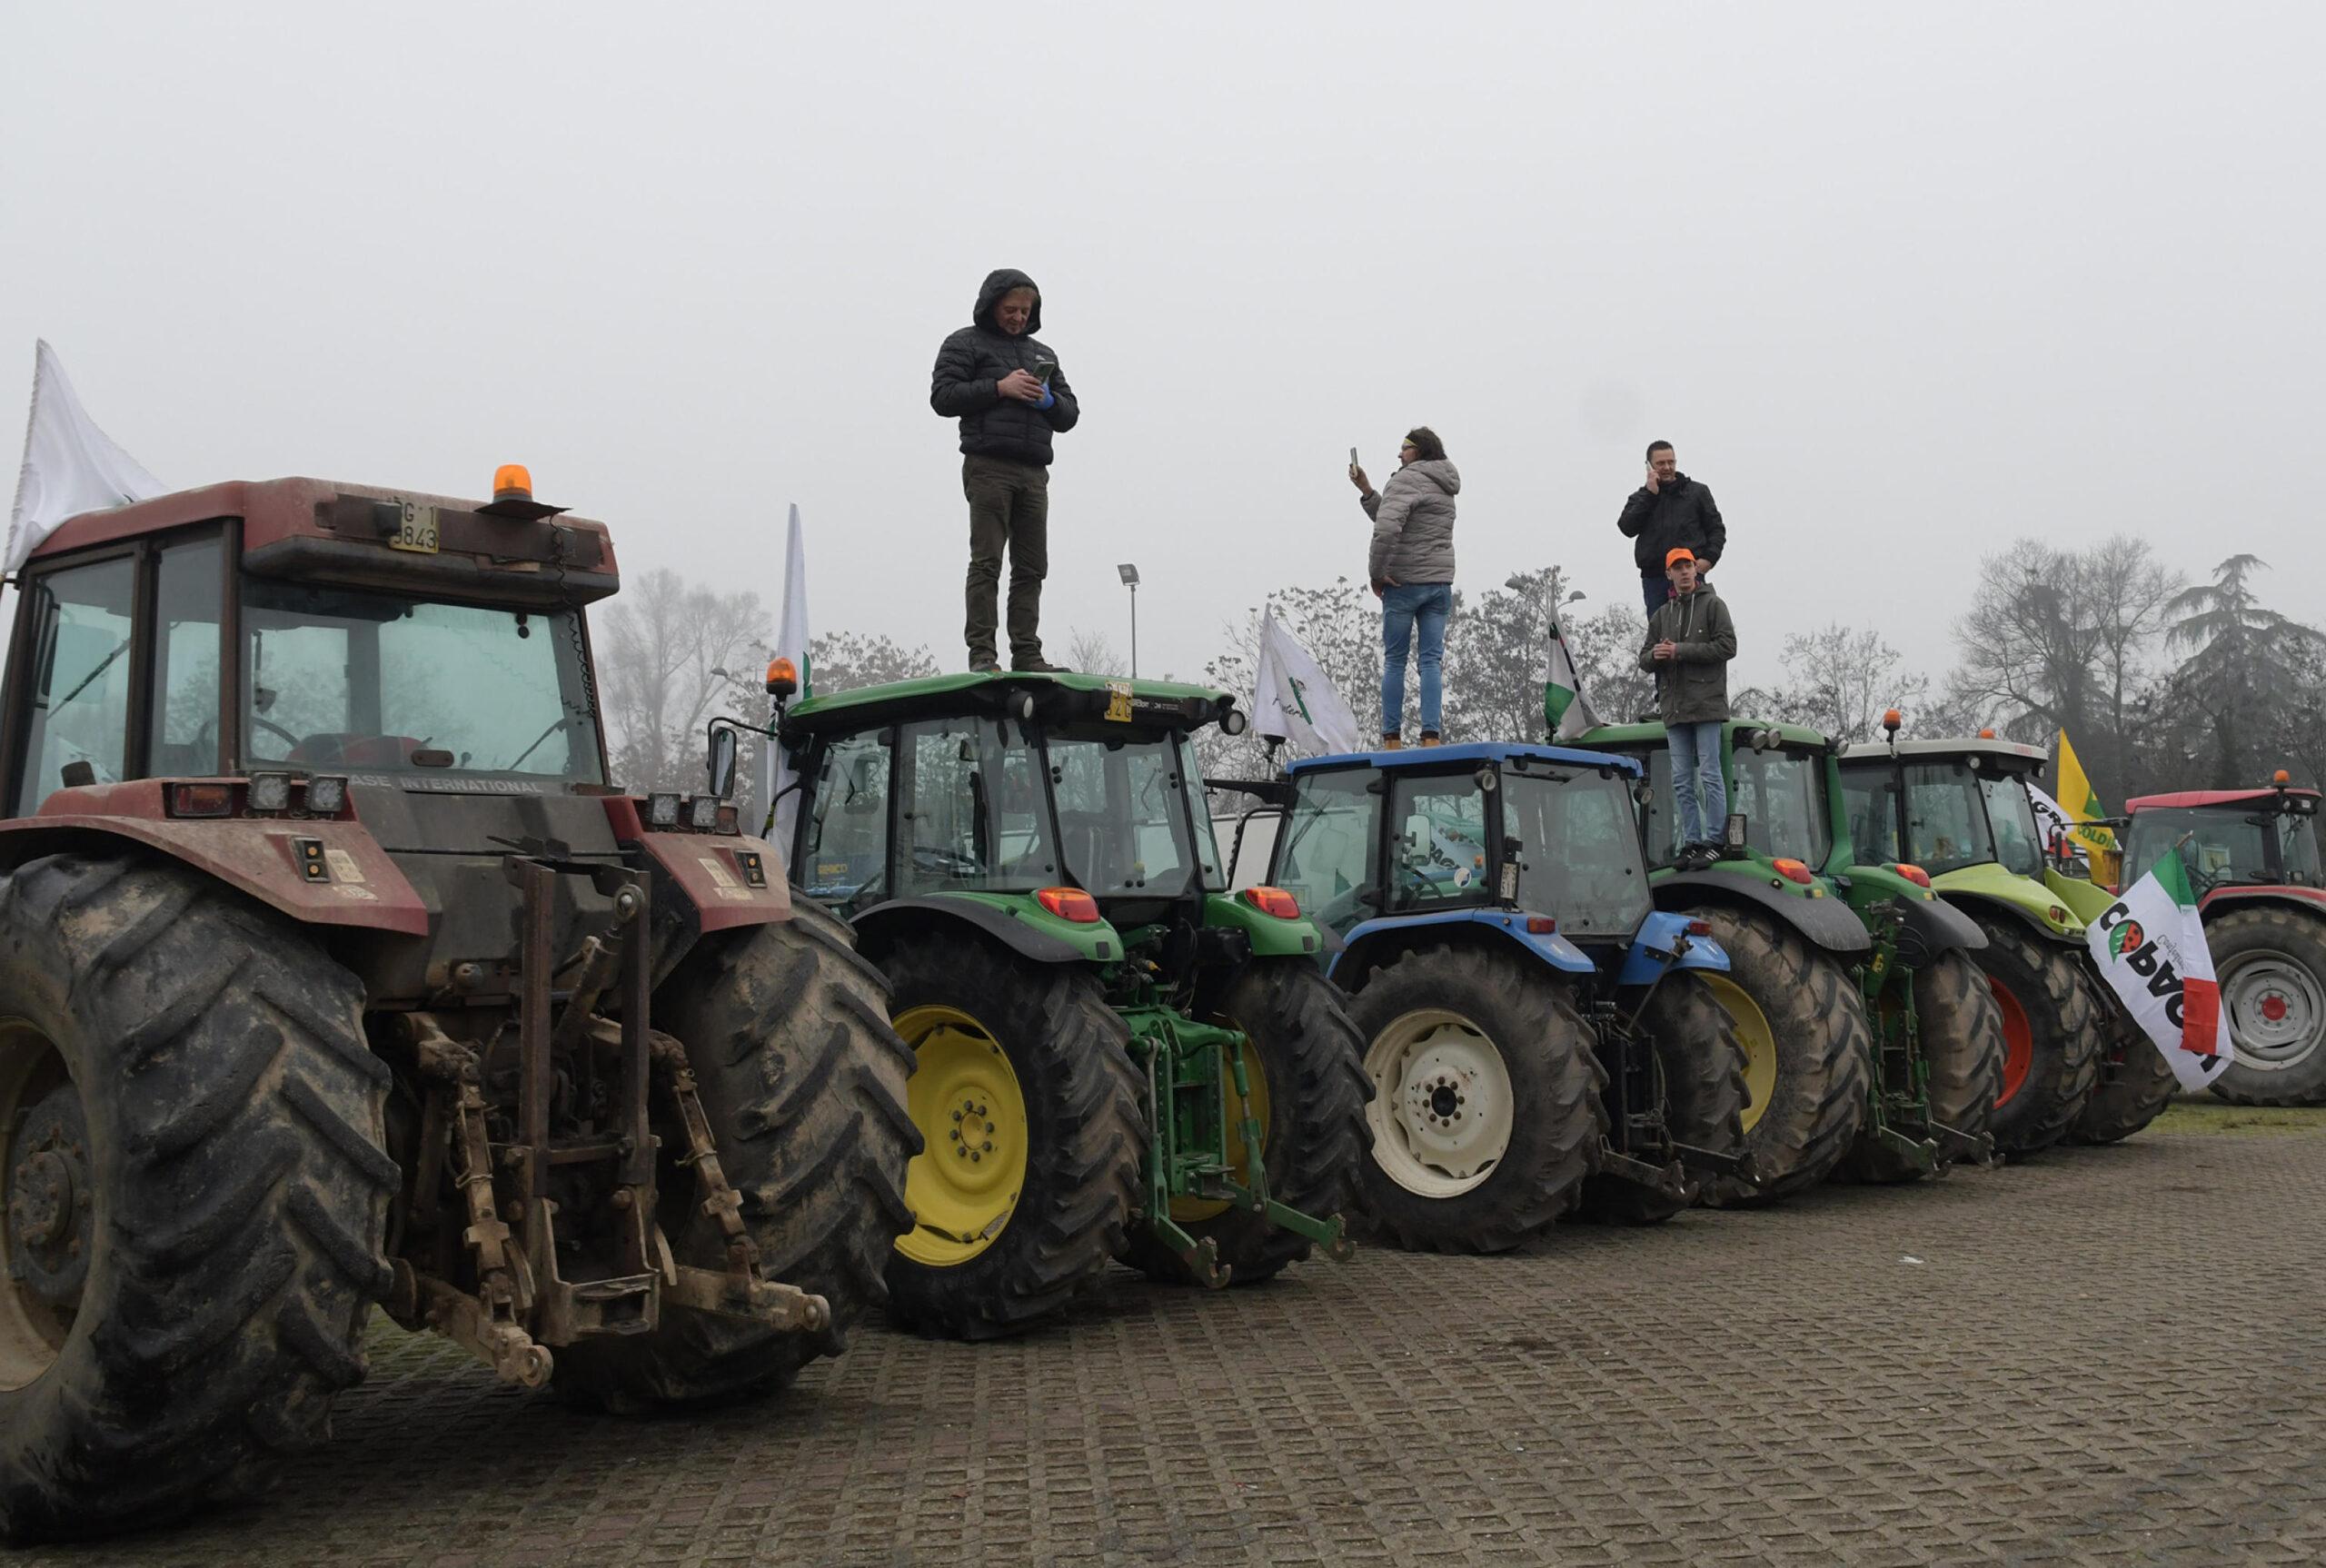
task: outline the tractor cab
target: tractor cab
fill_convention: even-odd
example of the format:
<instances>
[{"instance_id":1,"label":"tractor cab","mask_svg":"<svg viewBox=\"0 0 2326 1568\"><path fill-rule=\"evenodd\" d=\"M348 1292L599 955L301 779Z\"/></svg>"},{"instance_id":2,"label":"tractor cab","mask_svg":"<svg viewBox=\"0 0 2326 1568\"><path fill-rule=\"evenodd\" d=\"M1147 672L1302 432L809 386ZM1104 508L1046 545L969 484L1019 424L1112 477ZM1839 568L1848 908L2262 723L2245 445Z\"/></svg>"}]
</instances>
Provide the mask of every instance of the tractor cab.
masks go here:
<instances>
[{"instance_id":1,"label":"tractor cab","mask_svg":"<svg viewBox=\"0 0 2326 1568\"><path fill-rule=\"evenodd\" d=\"M2317 835L2318 790L2293 788L2283 769L2267 789L2189 791L2137 798L2130 801L2125 864L2128 882L2177 847L2196 891L2202 896L2231 887L2263 887L2310 889L2325 888Z\"/></svg>"}]
</instances>

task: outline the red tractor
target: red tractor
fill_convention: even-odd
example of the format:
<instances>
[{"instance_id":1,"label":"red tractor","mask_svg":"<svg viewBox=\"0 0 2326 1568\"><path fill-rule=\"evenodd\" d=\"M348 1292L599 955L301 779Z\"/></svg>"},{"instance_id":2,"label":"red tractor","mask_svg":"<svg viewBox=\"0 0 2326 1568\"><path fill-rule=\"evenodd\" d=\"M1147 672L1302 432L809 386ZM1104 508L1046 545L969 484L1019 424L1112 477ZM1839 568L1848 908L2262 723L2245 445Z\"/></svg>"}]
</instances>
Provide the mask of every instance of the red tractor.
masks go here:
<instances>
[{"instance_id":1,"label":"red tractor","mask_svg":"<svg viewBox=\"0 0 2326 1568\"><path fill-rule=\"evenodd\" d=\"M298 479L220 485L66 521L22 571L0 744L0 1530L15 1538L102 1532L164 1518L261 1485L281 1459L326 1435L332 1395L362 1378L370 1309L463 1344L507 1381L618 1411L687 1405L779 1388L878 1297L892 1240L910 1226L903 1176L919 1143L903 1101L911 1059L887 1024L886 987L837 920L790 898L782 862L716 794L630 796L610 779L584 610L619 582L607 529L538 503L513 466L486 503Z\"/></svg>"},{"instance_id":2,"label":"red tractor","mask_svg":"<svg viewBox=\"0 0 2326 1568\"><path fill-rule=\"evenodd\" d=\"M2236 1060L2213 1086L2213 1093L2238 1105L2299 1106L2326 1103L2326 891L2317 836L2318 789L2293 787L2281 769L2269 789L2191 791L2132 799L2122 876L2129 883L2177 847L2197 893L2224 1009L2230 1018Z\"/></svg>"}]
</instances>

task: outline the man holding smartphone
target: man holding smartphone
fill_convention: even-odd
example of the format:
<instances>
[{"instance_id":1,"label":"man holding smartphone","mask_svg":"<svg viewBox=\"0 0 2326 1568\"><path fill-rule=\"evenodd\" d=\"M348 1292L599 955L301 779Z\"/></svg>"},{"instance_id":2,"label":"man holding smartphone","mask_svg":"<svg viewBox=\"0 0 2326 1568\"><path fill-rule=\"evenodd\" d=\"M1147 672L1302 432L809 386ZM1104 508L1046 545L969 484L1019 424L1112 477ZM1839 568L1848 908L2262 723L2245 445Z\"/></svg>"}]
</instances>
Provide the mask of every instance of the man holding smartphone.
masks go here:
<instances>
[{"instance_id":1,"label":"man holding smartphone","mask_svg":"<svg viewBox=\"0 0 2326 1568\"><path fill-rule=\"evenodd\" d=\"M1620 532L1635 541L1635 563L1641 575L1645 610L1650 616L1672 596L1665 563L1673 550L1685 550L1697 563L1698 573L1707 573L1722 556L1725 540L1725 526L1707 488L1676 471L1676 452L1668 441L1655 441L1646 448L1646 481L1629 497L1617 521Z\"/></svg>"},{"instance_id":2,"label":"man holding smartphone","mask_svg":"<svg viewBox=\"0 0 2326 1568\"><path fill-rule=\"evenodd\" d=\"M1044 658L1039 630L1039 596L1047 568L1047 480L1054 434L1071 430L1079 420L1079 403L1049 348L1030 335L1040 327L1041 295L1030 277L1013 268L989 273L979 293L971 324L949 334L939 348L932 375L930 405L938 415L959 420L964 491L970 512L970 551L966 583L966 638L971 671L998 671L997 603L1005 547L1011 567L1006 614L1012 670L1022 671L1060 670Z\"/></svg>"}]
</instances>

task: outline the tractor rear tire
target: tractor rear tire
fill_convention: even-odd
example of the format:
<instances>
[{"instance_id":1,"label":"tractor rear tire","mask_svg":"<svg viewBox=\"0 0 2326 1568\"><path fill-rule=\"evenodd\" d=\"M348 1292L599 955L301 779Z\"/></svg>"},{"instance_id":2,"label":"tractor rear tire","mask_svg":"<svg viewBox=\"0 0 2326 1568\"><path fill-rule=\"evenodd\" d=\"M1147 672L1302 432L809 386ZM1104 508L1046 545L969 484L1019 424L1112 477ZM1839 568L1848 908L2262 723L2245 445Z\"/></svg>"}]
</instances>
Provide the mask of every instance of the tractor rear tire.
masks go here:
<instances>
[{"instance_id":1,"label":"tractor rear tire","mask_svg":"<svg viewBox=\"0 0 2326 1568\"><path fill-rule=\"evenodd\" d=\"M2143 1129L2163 1111L2181 1087L2162 1052L2112 998L2102 996L2098 1004L2106 1016L2108 1037L2102 1055L2098 1086L2067 1134L2069 1143L2093 1146L2119 1142Z\"/></svg>"},{"instance_id":2,"label":"tractor rear tire","mask_svg":"<svg viewBox=\"0 0 2326 1568\"><path fill-rule=\"evenodd\" d=\"M1734 1021L1699 975L1685 970L1665 977L1657 987L1640 1021L1643 1040L1655 1052L1665 1089L1664 1121L1673 1141L1719 1153L1742 1153L1746 1146L1742 1116L1747 1098L1744 1054ZM1704 1178L1691 1174L1687 1192L1678 1197L1605 1175L1594 1175L1585 1181L1579 1208L1587 1218L1638 1225L1660 1223L1698 1201Z\"/></svg>"},{"instance_id":3,"label":"tractor rear tire","mask_svg":"<svg viewBox=\"0 0 2326 1568\"><path fill-rule=\"evenodd\" d=\"M1371 975L1349 1004L1372 1084L1370 1157L1361 1161L1364 1216L1368 1232L1404 1250L1485 1255L1509 1250L1539 1235L1573 1208L1605 1137L1604 1075L1595 1054L1593 1035L1562 977L1513 950L1434 946L1406 954ZM1477 1116L1504 1124L1498 1147L1435 1146L1431 1131Z\"/></svg>"},{"instance_id":4,"label":"tractor rear tire","mask_svg":"<svg viewBox=\"0 0 2326 1568\"><path fill-rule=\"evenodd\" d=\"M1310 960L1273 957L1249 962L1227 993L1221 1011L1250 1038L1247 1070L1263 1076L1267 1115L1263 1129L1263 1163L1272 1198L1313 1218L1350 1216L1370 1140L1365 1106L1372 1092L1362 1062L1362 1043L1337 990ZM1259 1284L1311 1255L1310 1240L1247 1211L1228 1211L1178 1222L1194 1239L1212 1241L1233 1285ZM1196 1284L1190 1266L1143 1225L1134 1226L1122 1260L1162 1284ZM1231 1153L1241 1156L1241 1136L1231 1138ZM1231 1115L1242 1114L1230 1091Z\"/></svg>"},{"instance_id":5,"label":"tractor rear tire","mask_svg":"<svg viewBox=\"0 0 2326 1568\"><path fill-rule=\"evenodd\" d=\"M2005 1050L2000 1009L1986 978L1966 951L1949 948L1913 973L1912 982L1921 1057L1928 1073L1927 1097L1931 1120L1974 1139L1988 1132L2003 1077ZM1836 1174L1842 1179L1874 1184L1903 1185L1929 1173L1864 1135ZM1942 1151L1941 1160L1951 1161L1953 1156Z\"/></svg>"},{"instance_id":6,"label":"tractor rear tire","mask_svg":"<svg viewBox=\"0 0 2326 1568\"><path fill-rule=\"evenodd\" d=\"M885 1297L883 1273L895 1238L912 1223L903 1195L906 1167L920 1143L904 1104L911 1058L888 1022L886 978L856 953L847 927L800 898L790 920L705 938L656 992L654 1026L684 1044L723 1172L741 1200L741 1216L758 1249L763 1276L826 1297L831 1322L816 1333L782 1333L737 1318L667 1307L652 1335L586 1339L555 1352L554 1386L568 1401L626 1415L709 1405L777 1393L811 1359L841 1353L850 1326ZM677 1260L713 1271L726 1268L724 1237L702 1208L676 1111L658 1104L660 1221Z\"/></svg>"},{"instance_id":7,"label":"tractor rear tire","mask_svg":"<svg viewBox=\"0 0 2326 1568\"><path fill-rule=\"evenodd\" d=\"M148 857L72 854L35 858L0 882L0 1153L9 1277L0 1280L0 1531L16 1541L122 1531L262 1490L281 1461L325 1439L333 1395L365 1375L363 1338L371 1305L391 1285L383 1239L399 1170L383 1150L390 1071L365 1043L362 985L295 926L185 868Z\"/></svg>"},{"instance_id":8,"label":"tractor rear tire","mask_svg":"<svg viewBox=\"0 0 2326 1568\"><path fill-rule=\"evenodd\" d=\"M919 1055L910 1104L927 1146L915 1170L922 1191L953 1191L943 1183L975 1181L989 1141L1007 1164L1005 1183L986 1192L997 1207L991 1219L968 1235L944 1231L924 1211L887 1261L892 1322L922 1334L976 1340L1018 1333L1058 1315L1123 1251L1132 1215L1141 1209L1148 1138L1144 1077L1130 1061L1128 1027L1108 1005L1095 977L1079 966L1031 963L969 936L942 932L905 938L890 949L883 964L894 986L891 1014ZM992 1120L1001 1137L958 1138L976 1107L1001 1110ZM939 1079L940 1066L962 1056L992 1058L978 1077ZM997 1084L1019 1097L1018 1107L993 1107L983 1086Z\"/></svg>"},{"instance_id":9,"label":"tractor rear tire","mask_svg":"<svg viewBox=\"0 0 2326 1568\"><path fill-rule=\"evenodd\" d=\"M1735 1176L1716 1176L1705 1184L1702 1202L1719 1208L1768 1204L1825 1179L1854 1145L1865 1119L1872 1067L1872 1034L1857 987L1838 958L1813 946L1794 928L1755 910L1716 905L1686 911L1707 923L1732 964L1725 981L1764 1019L1775 1067L1768 1096L1744 1132L1760 1178L1759 1186Z\"/></svg>"},{"instance_id":10,"label":"tractor rear tire","mask_svg":"<svg viewBox=\"0 0 2326 1568\"><path fill-rule=\"evenodd\" d=\"M2288 908L2264 906L2233 909L2205 923L2225 1014L2230 1017L2237 1059L2211 1087L2216 1097L2238 1105L2293 1107L2326 1104L2326 917Z\"/></svg>"},{"instance_id":11,"label":"tractor rear tire","mask_svg":"<svg viewBox=\"0 0 2326 1568\"><path fill-rule=\"evenodd\" d=\"M2104 1024L2080 950L2073 947L2043 939L2013 916L1973 911L1990 939L1979 960L2000 1006L2006 1045L2005 1077L1989 1125L1998 1153L2022 1158L2059 1143L2089 1101L2098 1080Z\"/></svg>"}]
</instances>

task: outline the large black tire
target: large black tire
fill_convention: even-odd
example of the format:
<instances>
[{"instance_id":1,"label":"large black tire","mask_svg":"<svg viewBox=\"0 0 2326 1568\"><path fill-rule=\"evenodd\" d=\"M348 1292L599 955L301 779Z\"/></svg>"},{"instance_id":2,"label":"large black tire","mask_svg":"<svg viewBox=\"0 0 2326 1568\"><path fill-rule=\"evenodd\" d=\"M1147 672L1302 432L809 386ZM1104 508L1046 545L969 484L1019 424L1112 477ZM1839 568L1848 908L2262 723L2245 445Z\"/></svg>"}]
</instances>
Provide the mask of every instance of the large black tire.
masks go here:
<instances>
[{"instance_id":1,"label":"large black tire","mask_svg":"<svg viewBox=\"0 0 2326 1568\"><path fill-rule=\"evenodd\" d=\"M1765 1104L1744 1131L1761 1180L1759 1186L1731 1176L1706 1181L1701 1202L1718 1207L1750 1206L1772 1202L1824 1179L1849 1151L1864 1122L1872 1068L1872 1033L1856 985L1836 957L1813 946L1794 928L1758 910L1714 905L1687 912L1707 922L1732 965L1725 982L1739 989L1764 1018L1774 1050L1774 1077ZM1738 1019L1740 1036L1749 1034L1746 1020Z\"/></svg>"},{"instance_id":2,"label":"large black tire","mask_svg":"<svg viewBox=\"0 0 2326 1568\"><path fill-rule=\"evenodd\" d=\"M1516 1247L1545 1230L1573 1208L1605 1137L1604 1075L1595 1055L1592 1032L1556 973L1512 950L1432 946L1406 955L1371 975L1348 1007L1365 1046L1365 1068L1371 1080L1371 1156L1361 1163L1363 1211L1368 1233L1406 1250L1490 1254ZM1498 1099L1501 1086L1468 1079L1460 1105L1426 1111L1400 1063L1431 1027L1453 1030L1456 1045L1471 1055L1490 1051L1508 1082L1506 1105L1478 1100L1479 1089ZM1451 1177L1414 1150L1421 1116L1437 1111L1507 1116L1508 1139L1492 1163Z\"/></svg>"},{"instance_id":3,"label":"large black tire","mask_svg":"<svg viewBox=\"0 0 2326 1568\"><path fill-rule=\"evenodd\" d=\"M1274 1199L1311 1217L1351 1216L1370 1139L1365 1107L1372 1088L1363 1071L1361 1040L1336 989L1310 960L1275 957L1250 962L1228 992L1222 1011L1249 1039L1246 1067L1264 1076L1268 1116L1263 1129L1263 1163ZM1228 1210L1204 1217L1180 1218L1181 1227L1198 1241L1211 1240L1234 1285L1257 1284L1310 1255L1311 1242L1247 1211ZM1186 1262L1142 1224L1130 1231L1123 1260L1161 1283L1192 1284L1196 1278ZM1230 1093L1231 1114L1240 1117L1241 1107ZM1241 1136L1230 1140L1240 1155Z\"/></svg>"},{"instance_id":4,"label":"large black tire","mask_svg":"<svg viewBox=\"0 0 2326 1568\"><path fill-rule=\"evenodd\" d=\"M1673 1141L1719 1153L1741 1152L1745 1146L1743 1115L1747 1097L1744 1053L1733 1020L1698 974L1683 970L1666 977L1657 987L1640 1019L1642 1037L1655 1053L1664 1089L1664 1117ZM1701 1194L1703 1178L1692 1176L1685 1194L1673 1195L1602 1174L1585 1179L1580 1212L1590 1218L1638 1225L1659 1223L1694 1204Z\"/></svg>"},{"instance_id":5,"label":"large black tire","mask_svg":"<svg viewBox=\"0 0 2326 1568\"><path fill-rule=\"evenodd\" d=\"M735 1318L669 1308L652 1335L588 1339L556 1352L555 1385L565 1397L624 1414L694 1406L775 1393L812 1359L842 1352L850 1326L885 1296L884 1272L895 1238L912 1223L904 1197L906 1166L921 1144L904 1105L911 1058L888 1023L886 978L855 952L847 927L800 898L791 920L713 937L699 944L655 995L654 1024L684 1044L723 1172L738 1194L765 1276L827 1298L831 1323L817 1333L780 1333ZM702 1209L675 1107L656 1097L661 1222L678 1261L718 1271L727 1266L722 1236Z\"/></svg>"},{"instance_id":6,"label":"large black tire","mask_svg":"<svg viewBox=\"0 0 2326 1568\"><path fill-rule=\"evenodd\" d=\"M1921 1056L1928 1072L1927 1097L1931 1120L1975 1139L1988 1131L2003 1079L2005 1048L1999 1007L1983 974L1964 950L1949 949L1913 973L1912 981ZM1870 1123L1835 1174L1837 1178L1879 1184L1903 1184L1921 1178L1925 1169L1874 1140ZM1942 1162L1958 1157L1956 1150L1941 1148Z\"/></svg>"},{"instance_id":7,"label":"large black tire","mask_svg":"<svg viewBox=\"0 0 2326 1568\"><path fill-rule=\"evenodd\" d=\"M1033 964L967 936L933 932L906 939L889 951L883 964L894 986L891 1016L902 1020L918 1008L954 1008L981 1027L1007 1062L1024 1104L1026 1159L1019 1196L999 1228L975 1255L956 1263L919 1262L902 1250L892 1252L887 1266L892 1321L924 1334L983 1340L1023 1330L1058 1314L1123 1250L1130 1216L1141 1206L1146 1149L1145 1079L1128 1056L1128 1029L1108 1004L1095 977L1077 966ZM944 1158L955 1147L948 1107L915 1104L930 1160Z\"/></svg>"},{"instance_id":8,"label":"large black tire","mask_svg":"<svg viewBox=\"0 0 2326 1568\"><path fill-rule=\"evenodd\" d=\"M2099 982L2092 982L2107 1033L2096 1087L2068 1131L2068 1142L2087 1146L2116 1143L2143 1129L2161 1114L2179 1090L2178 1079L2162 1052L2114 999L2099 993Z\"/></svg>"},{"instance_id":9,"label":"large black tire","mask_svg":"<svg viewBox=\"0 0 2326 1568\"><path fill-rule=\"evenodd\" d=\"M1999 1004L2006 1043L2006 1067L2003 1088L1990 1123L1998 1154L2027 1157L2059 1142L2081 1113L2097 1084L2104 1026L2078 948L2041 938L2013 915L1972 909L1990 939L1978 958Z\"/></svg>"},{"instance_id":10,"label":"large black tire","mask_svg":"<svg viewBox=\"0 0 2326 1568\"><path fill-rule=\"evenodd\" d=\"M361 984L293 926L192 872L158 859L63 854L34 860L0 879L0 1176L9 1194L8 1264L25 1274L0 1284L0 1530L17 1539L103 1533L154 1523L263 1487L281 1460L326 1438L333 1394L363 1377L362 1339L370 1305L389 1288L383 1230L398 1170L383 1151L388 1068L366 1047Z\"/></svg>"},{"instance_id":11,"label":"large black tire","mask_svg":"<svg viewBox=\"0 0 2326 1568\"><path fill-rule=\"evenodd\" d=\"M2206 935L2239 1059L2211 1087L2214 1095L2237 1105L2304 1106L2326 1103L2326 914L2282 906L2261 905L2233 909L2206 922ZM2271 1020L2263 1010L2274 993L2281 1017ZM2274 966L2280 984L2271 984L2268 976Z\"/></svg>"}]
</instances>

